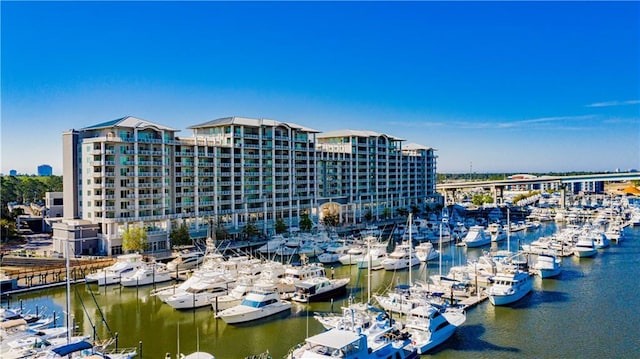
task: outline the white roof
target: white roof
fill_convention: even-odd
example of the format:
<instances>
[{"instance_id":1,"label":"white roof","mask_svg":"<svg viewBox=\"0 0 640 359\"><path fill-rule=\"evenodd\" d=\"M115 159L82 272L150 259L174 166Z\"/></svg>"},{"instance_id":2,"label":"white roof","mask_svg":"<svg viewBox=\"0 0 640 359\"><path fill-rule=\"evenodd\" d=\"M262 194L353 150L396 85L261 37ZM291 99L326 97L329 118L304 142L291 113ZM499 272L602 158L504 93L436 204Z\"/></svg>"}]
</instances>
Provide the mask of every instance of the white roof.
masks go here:
<instances>
[{"instance_id":1,"label":"white roof","mask_svg":"<svg viewBox=\"0 0 640 359\"><path fill-rule=\"evenodd\" d=\"M161 125L131 116L127 116L122 118L117 119L90 126L84 128L81 130L91 130L98 129L115 127L138 128L142 128L151 127L155 128L159 130L172 131L178 131L176 129Z\"/></svg>"},{"instance_id":2,"label":"white roof","mask_svg":"<svg viewBox=\"0 0 640 359\"><path fill-rule=\"evenodd\" d=\"M193 129L236 124L236 125L259 126L284 126L308 132L316 133L320 131L293 123L285 122L261 118L259 119L234 116L230 117L221 118L188 127L189 129Z\"/></svg>"},{"instance_id":3,"label":"white roof","mask_svg":"<svg viewBox=\"0 0 640 359\"><path fill-rule=\"evenodd\" d=\"M402 146L403 151L404 150L429 150L433 148L422 145L414 143L408 143Z\"/></svg>"},{"instance_id":4,"label":"white roof","mask_svg":"<svg viewBox=\"0 0 640 359\"><path fill-rule=\"evenodd\" d=\"M354 342L359 340L359 335L356 333L351 331L335 329L333 329L308 338L305 341L313 345L320 345L331 348L339 349L344 347Z\"/></svg>"},{"instance_id":5,"label":"white roof","mask_svg":"<svg viewBox=\"0 0 640 359\"><path fill-rule=\"evenodd\" d=\"M346 137L354 136L359 137L377 137L384 136L394 140L403 141L403 139L393 136L373 131L363 130L356 130L345 129L341 130L338 130L320 133L315 137L320 138Z\"/></svg>"}]
</instances>

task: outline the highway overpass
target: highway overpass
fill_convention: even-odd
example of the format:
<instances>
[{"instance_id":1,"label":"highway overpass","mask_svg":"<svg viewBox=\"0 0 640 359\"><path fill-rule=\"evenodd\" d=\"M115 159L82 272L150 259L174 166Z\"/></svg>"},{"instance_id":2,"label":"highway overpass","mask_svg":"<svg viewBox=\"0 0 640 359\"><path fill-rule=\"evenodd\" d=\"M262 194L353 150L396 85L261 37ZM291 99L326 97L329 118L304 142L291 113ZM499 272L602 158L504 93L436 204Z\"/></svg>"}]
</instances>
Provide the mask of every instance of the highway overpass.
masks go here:
<instances>
[{"instance_id":1,"label":"highway overpass","mask_svg":"<svg viewBox=\"0 0 640 359\"><path fill-rule=\"evenodd\" d=\"M505 188L510 187L519 187L523 185L548 184L554 184L562 191L562 206L564 206L564 196L567 185L573 183L596 182L617 182L633 180L640 180L640 172L633 172L617 173L598 173L583 175L551 176L544 176L528 178L509 179L486 181L467 181L440 183L436 184L436 190L444 196L445 204L447 204L454 198L457 191L465 189L480 188L491 191L494 196L494 204L502 203L503 195Z\"/></svg>"}]
</instances>

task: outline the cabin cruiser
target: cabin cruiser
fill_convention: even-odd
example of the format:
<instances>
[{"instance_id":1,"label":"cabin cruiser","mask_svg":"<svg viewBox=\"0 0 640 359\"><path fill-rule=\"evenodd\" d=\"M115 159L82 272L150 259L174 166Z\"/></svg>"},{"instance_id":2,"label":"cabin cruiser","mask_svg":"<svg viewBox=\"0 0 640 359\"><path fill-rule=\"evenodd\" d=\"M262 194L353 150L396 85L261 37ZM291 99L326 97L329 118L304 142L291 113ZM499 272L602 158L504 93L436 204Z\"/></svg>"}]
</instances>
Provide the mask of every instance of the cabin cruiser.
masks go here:
<instances>
[{"instance_id":1,"label":"cabin cruiser","mask_svg":"<svg viewBox=\"0 0 640 359\"><path fill-rule=\"evenodd\" d=\"M407 333L403 333L388 325L379 327L376 325L369 327L367 331L362 332L340 329L332 329L307 338L305 342L289 353L287 359L318 358L342 358L349 359L386 358L403 359L418 358L417 350L408 348L411 342Z\"/></svg>"},{"instance_id":2,"label":"cabin cruiser","mask_svg":"<svg viewBox=\"0 0 640 359\"><path fill-rule=\"evenodd\" d=\"M388 255L381 263L385 270L398 270L410 268L416 265L420 265L420 260L417 258L416 253L412 250L410 242L404 242L401 244L397 245L393 252Z\"/></svg>"},{"instance_id":3,"label":"cabin cruiser","mask_svg":"<svg viewBox=\"0 0 640 359\"><path fill-rule=\"evenodd\" d=\"M345 293L346 291L346 287L350 280L349 278L330 279L326 277L312 277L300 282L301 283L296 284L296 289L291 299L295 301L304 303L308 302L319 301L332 298Z\"/></svg>"},{"instance_id":4,"label":"cabin cruiser","mask_svg":"<svg viewBox=\"0 0 640 359\"><path fill-rule=\"evenodd\" d=\"M222 318L227 324L232 324L256 320L283 312L291 309L291 303L280 299L279 294L274 291L268 291L254 290L247 294L247 295L239 305L229 308L218 313L215 317Z\"/></svg>"},{"instance_id":5,"label":"cabin cruiser","mask_svg":"<svg viewBox=\"0 0 640 359\"><path fill-rule=\"evenodd\" d=\"M85 280L88 282L96 282L100 285L107 285L120 283L121 278L144 266L141 254L135 253L133 254L126 254L117 257L116 262L112 265L101 269L94 273L86 275Z\"/></svg>"},{"instance_id":6,"label":"cabin cruiser","mask_svg":"<svg viewBox=\"0 0 640 359\"><path fill-rule=\"evenodd\" d=\"M166 265L161 263L148 263L126 276L122 276L120 283L122 286L127 287L139 286L165 282L172 280L171 276L172 272L168 270Z\"/></svg>"},{"instance_id":7,"label":"cabin cruiser","mask_svg":"<svg viewBox=\"0 0 640 359\"><path fill-rule=\"evenodd\" d=\"M424 354L441 344L453 335L456 329L466 321L466 313L460 308L448 308L448 313L446 314L437 307L430 305L421 305L411 310L406 319L406 328L411 337L411 347L416 348L418 354Z\"/></svg>"},{"instance_id":8,"label":"cabin cruiser","mask_svg":"<svg viewBox=\"0 0 640 359\"><path fill-rule=\"evenodd\" d=\"M463 245L469 248L480 247L491 243L491 237L485 233L484 227L479 225L475 225L470 227L467 233L463 239L458 245Z\"/></svg>"},{"instance_id":9,"label":"cabin cruiser","mask_svg":"<svg viewBox=\"0 0 640 359\"><path fill-rule=\"evenodd\" d=\"M439 257L439 253L434 247L432 243L428 242L422 242L414 248L416 256L420 261L425 262L435 259Z\"/></svg>"},{"instance_id":10,"label":"cabin cruiser","mask_svg":"<svg viewBox=\"0 0 640 359\"><path fill-rule=\"evenodd\" d=\"M533 281L529 273L518 269L504 269L506 270L499 271L493 279L493 285L489 288L488 293L490 301L492 304L497 306L510 304L522 298L532 290Z\"/></svg>"},{"instance_id":11,"label":"cabin cruiser","mask_svg":"<svg viewBox=\"0 0 640 359\"><path fill-rule=\"evenodd\" d=\"M543 252L538 255L536 260L532 267L533 273L539 275L542 279L547 278L558 276L561 272L561 260L557 258L555 254L548 252Z\"/></svg>"},{"instance_id":12,"label":"cabin cruiser","mask_svg":"<svg viewBox=\"0 0 640 359\"><path fill-rule=\"evenodd\" d=\"M200 251L188 250L184 250L179 252L174 259L167 263L167 269L171 272L191 270L197 268L201 264L204 259L204 252Z\"/></svg>"},{"instance_id":13,"label":"cabin cruiser","mask_svg":"<svg viewBox=\"0 0 640 359\"><path fill-rule=\"evenodd\" d=\"M575 245L574 244L573 251L574 255L580 258L591 257L595 256L597 253L597 249L595 248L593 238L588 237L584 236L579 238Z\"/></svg>"}]
</instances>

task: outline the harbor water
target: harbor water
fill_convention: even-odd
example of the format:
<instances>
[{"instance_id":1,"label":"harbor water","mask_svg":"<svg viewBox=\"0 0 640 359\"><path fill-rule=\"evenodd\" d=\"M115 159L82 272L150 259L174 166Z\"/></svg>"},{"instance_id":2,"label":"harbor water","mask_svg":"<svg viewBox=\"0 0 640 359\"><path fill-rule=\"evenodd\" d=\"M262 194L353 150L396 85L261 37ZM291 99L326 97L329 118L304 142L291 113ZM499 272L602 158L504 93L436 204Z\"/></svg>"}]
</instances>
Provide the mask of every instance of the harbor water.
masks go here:
<instances>
[{"instance_id":1,"label":"harbor water","mask_svg":"<svg viewBox=\"0 0 640 359\"><path fill-rule=\"evenodd\" d=\"M563 272L558 278L542 280L535 276L533 292L513 305L505 307L495 307L486 301L468 311L467 320L451 338L428 356L436 358L635 358L640 357L640 313L637 296L640 279L640 227L625 229L626 240L600 251L595 258L563 257ZM304 304L294 303L291 311L269 318L240 325L229 325L215 317L212 307L178 311L149 294L153 287L123 288L116 286L100 287L96 285L74 284L71 290L71 312L76 324L83 333L101 338L117 335L119 347L142 347L142 358L164 358L167 353L175 358L177 352L189 353L197 350L211 352L217 359L242 358L267 351L275 358L282 358L295 345L304 341L307 336L319 333L324 329L313 317L314 313L339 312L350 294L357 301L367 301L367 272L352 266L336 265L335 277L352 276L347 295L332 302ZM37 308L50 314L55 311L59 322L64 319L66 307L66 288L60 287L12 296L9 305L22 307L33 312ZM483 249L470 249L448 245L443 247L442 265L437 260L413 269L411 279L426 281L427 276L447 271L449 267L480 256ZM371 292L378 293L409 280L409 271L393 272L381 270L371 272ZM500 243L500 249L512 248L555 231L555 224L550 223L532 232L511 236L511 242Z\"/></svg>"}]
</instances>

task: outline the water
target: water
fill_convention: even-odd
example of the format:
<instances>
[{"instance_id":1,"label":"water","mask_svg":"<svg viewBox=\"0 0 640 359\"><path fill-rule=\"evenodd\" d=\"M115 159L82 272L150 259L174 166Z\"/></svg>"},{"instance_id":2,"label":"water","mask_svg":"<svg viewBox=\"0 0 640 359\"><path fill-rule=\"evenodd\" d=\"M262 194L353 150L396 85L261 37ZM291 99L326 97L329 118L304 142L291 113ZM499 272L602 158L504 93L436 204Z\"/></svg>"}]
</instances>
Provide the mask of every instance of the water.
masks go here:
<instances>
[{"instance_id":1,"label":"water","mask_svg":"<svg viewBox=\"0 0 640 359\"><path fill-rule=\"evenodd\" d=\"M436 358L509 358L515 357L540 358L546 357L617 358L640 357L640 337L637 325L640 321L637 299L637 288L640 283L640 228L627 228L627 240L600 251L595 258L580 259L569 257L563 259L563 274L557 279L535 280L533 293L510 307L494 307L487 301L469 310L467 320L450 339L429 356ZM107 323L112 332L118 332L119 347L141 346L144 358L164 358L166 353L190 352L198 349L213 353L217 359L240 358L268 350L276 358L281 358L295 345L303 341L307 336L321 332L323 327L311 317L314 312L338 311L345 302L344 298L331 303L293 304L292 312L241 325L228 325L214 318L211 308L177 311L148 294L151 287L138 288L101 287L79 284L72 287L72 312L77 324L85 334L91 334L93 325L100 338L108 337ZM65 288L56 288L12 297L11 304L16 306L21 299L24 308L46 308L61 315L66 305ZM358 300L366 300L366 272L350 267L336 267L335 276L352 275L349 291ZM447 245L443 250L443 270L481 255L482 249L468 249ZM371 280L374 293L408 280L409 272L374 271ZM511 248L515 248L517 241L526 242L555 230L551 223L537 232L512 237ZM415 268L411 274L414 280L438 273L438 262ZM104 313L106 323L100 320L100 310ZM501 243L500 248L506 248L506 243Z\"/></svg>"}]
</instances>

